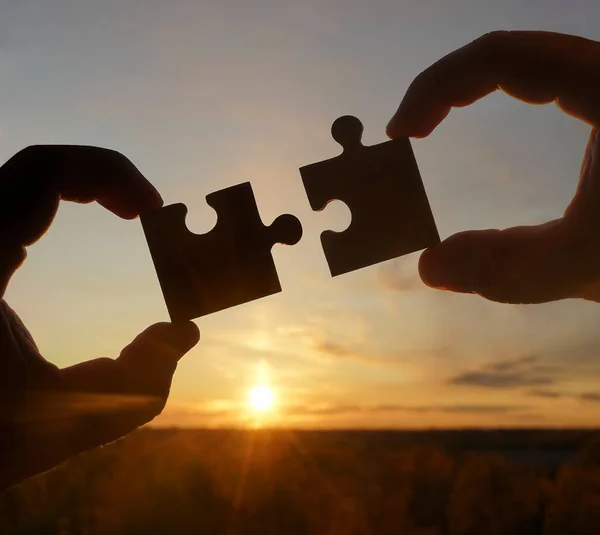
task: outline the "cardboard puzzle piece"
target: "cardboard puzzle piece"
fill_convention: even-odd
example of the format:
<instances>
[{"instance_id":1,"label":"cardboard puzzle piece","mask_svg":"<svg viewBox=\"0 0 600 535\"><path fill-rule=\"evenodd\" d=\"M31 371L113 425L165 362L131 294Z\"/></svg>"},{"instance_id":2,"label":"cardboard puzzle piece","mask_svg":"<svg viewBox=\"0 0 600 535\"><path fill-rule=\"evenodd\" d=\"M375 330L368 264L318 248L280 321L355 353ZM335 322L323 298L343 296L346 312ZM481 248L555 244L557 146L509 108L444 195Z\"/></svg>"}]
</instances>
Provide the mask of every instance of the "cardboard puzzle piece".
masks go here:
<instances>
[{"instance_id":1,"label":"cardboard puzzle piece","mask_svg":"<svg viewBox=\"0 0 600 535\"><path fill-rule=\"evenodd\" d=\"M334 122L331 130L332 136L343 148L342 154L334 158L302 167L300 171L305 189L313 210L321 212L331 200L341 200L349 207L352 217L350 225L344 232L325 231L321 235L321 242L332 276L336 276L423 249L438 243L440 239L409 140L401 138L372 146L363 146L361 140L364 126L355 116L342 116Z\"/></svg>"},{"instance_id":2,"label":"cardboard puzzle piece","mask_svg":"<svg viewBox=\"0 0 600 535\"><path fill-rule=\"evenodd\" d=\"M174 204L142 215L141 221L169 313L172 321L181 321L195 318L280 292L281 288L270 249L276 243L295 245L302 237L302 228L297 218L288 214L279 216L269 227L262 223L250 183L246 182L208 195L205 200L217 213L218 218L215 227L207 234L197 235L190 232L185 225L187 210L185 204Z\"/></svg>"}]
</instances>

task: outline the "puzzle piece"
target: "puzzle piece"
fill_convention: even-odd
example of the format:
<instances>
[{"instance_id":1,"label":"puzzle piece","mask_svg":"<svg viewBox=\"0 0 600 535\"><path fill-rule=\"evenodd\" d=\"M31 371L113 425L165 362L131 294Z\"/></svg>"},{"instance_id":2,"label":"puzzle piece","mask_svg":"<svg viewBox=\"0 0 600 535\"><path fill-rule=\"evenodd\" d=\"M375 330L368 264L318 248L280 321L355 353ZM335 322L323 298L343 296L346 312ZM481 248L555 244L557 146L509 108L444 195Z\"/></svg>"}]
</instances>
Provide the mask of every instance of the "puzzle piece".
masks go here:
<instances>
[{"instance_id":1,"label":"puzzle piece","mask_svg":"<svg viewBox=\"0 0 600 535\"><path fill-rule=\"evenodd\" d=\"M246 182L208 195L205 200L217 213L218 218L215 227L207 234L197 235L190 232L185 225L187 210L185 204L174 204L142 215L141 221L169 313L172 321L188 320L280 292L281 288L271 253L272 246L276 243L293 245L299 241L302 235L302 228L298 219L291 215L281 215L268 227L262 223L250 183Z\"/></svg>"},{"instance_id":2,"label":"puzzle piece","mask_svg":"<svg viewBox=\"0 0 600 535\"><path fill-rule=\"evenodd\" d=\"M356 270L428 247L440 241L439 236L409 140L402 138L367 147L361 143L363 124L354 116L342 116L334 122L331 130L332 136L343 148L342 154L334 158L302 167L300 171L306 192L313 210L320 211L332 200L340 200L347 204L352 214L352 220L348 229L343 232L324 231L321 235L321 241L332 277Z\"/></svg>"}]
</instances>

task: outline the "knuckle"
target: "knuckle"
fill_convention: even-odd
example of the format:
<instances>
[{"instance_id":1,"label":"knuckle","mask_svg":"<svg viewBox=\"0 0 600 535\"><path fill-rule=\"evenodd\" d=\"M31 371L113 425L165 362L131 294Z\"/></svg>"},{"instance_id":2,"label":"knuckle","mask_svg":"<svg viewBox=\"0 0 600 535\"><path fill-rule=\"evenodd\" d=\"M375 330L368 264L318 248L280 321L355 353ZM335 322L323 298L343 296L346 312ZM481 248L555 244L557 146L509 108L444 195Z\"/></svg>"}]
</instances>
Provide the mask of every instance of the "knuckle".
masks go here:
<instances>
[{"instance_id":1,"label":"knuckle","mask_svg":"<svg viewBox=\"0 0 600 535\"><path fill-rule=\"evenodd\" d=\"M475 41L484 46L494 47L499 45L506 41L507 37L511 32L507 30L494 30L484 34Z\"/></svg>"},{"instance_id":2,"label":"knuckle","mask_svg":"<svg viewBox=\"0 0 600 535\"><path fill-rule=\"evenodd\" d=\"M128 166L132 165L130 159L118 150L105 148L106 149L102 149L107 157L112 159L116 164L124 166Z\"/></svg>"},{"instance_id":3,"label":"knuckle","mask_svg":"<svg viewBox=\"0 0 600 535\"><path fill-rule=\"evenodd\" d=\"M416 76L411 84L411 88L420 86L425 82L426 82L429 75L429 73L432 69L436 67L436 63L427 70L421 72Z\"/></svg>"},{"instance_id":4,"label":"knuckle","mask_svg":"<svg viewBox=\"0 0 600 535\"><path fill-rule=\"evenodd\" d=\"M3 165L3 172L13 176L19 180L13 184L19 183L18 189L24 193L26 187L30 188L32 183L38 186L44 183L50 185L53 181L50 179L56 170L58 162L58 157L54 146L48 145L30 145L20 150Z\"/></svg>"},{"instance_id":5,"label":"knuckle","mask_svg":"<svg viewBox=\"0 0 600 535\"><path fill-rule=\"evenodd\" d=\"M94 359L94 362L98 363L98 365L103 366L110 366L114 365L114 359L107 357L101 357Z\"/></svg>"},{"instance_id":6,"label":"knuckle","mask_svg":"<svg viewBox=\"0 0 600 535\"><path fill-rule=\"evenodd\" d=\"M487 33L475 40L473 44L478 48L483 51L484 54L492 58L496 58L508 45L509 40L513 34L508 30L495 30Z\"/></svg>"},{"instance_id":7,"label":"knuckle","mask_svg":"<svg viewBox=\"0 0 600 535\"><path fill-rule=\"evenodd\" d=\"M122 161L120 162L129 161L127 157L122 153L114 149L106 148L102 148L104 149L101 149L107 156L112 158L116 161Z\"/></svg>"},{"instance_id":8,"label":"knuckle","mask_svg":"<svg viewBox=\"0 0 600 535\"><path fill-rule=\"evenodd\" d=\"M46 151L48 147L47 145L42 145L36 144L34 145L30 145L26 147L19 152L19 154L38 154L42 153Z\"/></svg>"},{"instance_id":9,"label":"knuckle","mask_svg":"<svg viewBox=\"0 0 600 535\"><path fill-rule=\"evenodd\" d=\"M101 157L106 161L106 164L116 172L126 174L127 176L131 176L135 175L136 168L130 159L122 153L114 149L106 149L101 149L102 153Z\"/></svg>"},{"instance_id":10,"label":"knuckle","mask_svg":"<svg viewBox=\"0 0 600 535\"><path fill-rule=\"evenodd\" d=\"M439 84L440 71L439 64L435 63L417 75L413 80L407 89L405 98L411 99L417 97L425 89L433 84Z\"/></svg>"},{"instance_id":11,"label":"knuckle","mask_svg":"<svg viewBox=\"0 0 600 535\"><path fill-rule=\"evenodd\" d=\"M513 42L512 38L515 33L507 30L494 30L483 35L474 41L469 46L473 59L477 62L484 68L496 70L502 70L507 61L510 57L510 50L513 46Z\"/></svg>"},{"instance_id":12,"label":"knuckle","mask_svg":"<svg viewBox=\"0 0 600 535\"><path fill-rule=\"evenodd\" d=\"M15 156L15 158L24 161L32 161L36 162L41 160L46 159L49 153L48 146L44 145L30 145L20 150Z\"/></svg>"}]
</instances>

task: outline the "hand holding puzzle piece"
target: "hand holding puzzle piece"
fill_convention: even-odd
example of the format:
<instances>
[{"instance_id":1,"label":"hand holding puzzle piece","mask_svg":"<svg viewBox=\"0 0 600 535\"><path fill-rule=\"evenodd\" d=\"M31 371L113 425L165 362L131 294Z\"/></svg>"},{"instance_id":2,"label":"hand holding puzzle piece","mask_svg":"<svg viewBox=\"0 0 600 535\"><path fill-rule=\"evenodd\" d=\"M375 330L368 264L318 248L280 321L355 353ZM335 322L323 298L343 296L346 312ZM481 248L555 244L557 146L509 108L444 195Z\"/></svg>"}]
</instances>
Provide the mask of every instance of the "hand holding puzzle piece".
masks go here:
<instances>
[{"instance_id":1,"label":"hand holding puzzle piece","mask_svg":"<svg viewBox=\"0 0 600 535\"><path fill-rule=\"evenodd\" d=\"M246 182L208 195L206 202L218 212L217 224L208 234L194 235L185 227L186 206L182 204L170 205L143 215L141 221L171 319L182 322L280 292L281 288L271 253L274 243L294 245L301 239L302 227L296 217L287 214L280 216L269 226L265 226L260 218L250 183ZM324 231L320 239L333 277L429 247L440 240L409 140L402 138L368 147L361 144L363 126L357 118L345 115L333 122L332 135L343 148L342 154L334 158L302 167L300 172L312 209L320 212L330 201L338 199L348 204L352 214L351 224L345 232Z\"/></svg>"}]
</instances>

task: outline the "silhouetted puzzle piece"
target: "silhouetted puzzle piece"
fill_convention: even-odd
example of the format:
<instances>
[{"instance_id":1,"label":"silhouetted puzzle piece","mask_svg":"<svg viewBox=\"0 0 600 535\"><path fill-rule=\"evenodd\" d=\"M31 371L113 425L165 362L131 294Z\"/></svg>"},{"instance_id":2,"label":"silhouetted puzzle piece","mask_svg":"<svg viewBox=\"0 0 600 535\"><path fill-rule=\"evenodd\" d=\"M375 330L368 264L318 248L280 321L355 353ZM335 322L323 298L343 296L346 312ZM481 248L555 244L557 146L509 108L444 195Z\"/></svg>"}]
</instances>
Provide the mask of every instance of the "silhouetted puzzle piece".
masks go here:
<instances>
[{"instance_id":1,"label":"silhouetted puzzle piece","mask_svg":"<svg viewBox=\"0 0 600 535\"><path fill-rule=\"evenodd\" d=\"M185 204L173 204L143 215L141 221L169 313L173 322L195 318L280 292L281 288L271 253L272 246L276 243L292 245L301 240L302 228L298 219L291 215L281 215L268 227L262 223L250 183L246 182L208 195L205 200L217 213L218 218L215 227L207 234L197 235L190 232L185 225L187 210Z\"/></svg>"},{"instance_id":2,"label":"silhouetted puzzle piece","mask_svg":"<svg viewBox=\"0 0 600 535\"><path fill-rule=\"evenodd\" d=\"M344 149L342 154L334 158L302 167L300 171L306 192L313 210L321 212L331 200L340 200L347 204L352 214L352 220L348 229L343 232L324 231L320 236L332 277L356 270L428 247L440 241L439 236L426 194L408 138L401 138L368 147L362 145L363 124L354 116L342 116L333 123L331 131L333 137Z\"/></svg>"}]
</instances>

